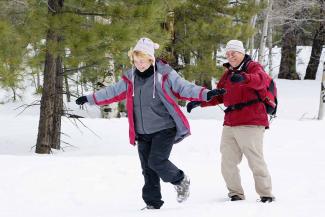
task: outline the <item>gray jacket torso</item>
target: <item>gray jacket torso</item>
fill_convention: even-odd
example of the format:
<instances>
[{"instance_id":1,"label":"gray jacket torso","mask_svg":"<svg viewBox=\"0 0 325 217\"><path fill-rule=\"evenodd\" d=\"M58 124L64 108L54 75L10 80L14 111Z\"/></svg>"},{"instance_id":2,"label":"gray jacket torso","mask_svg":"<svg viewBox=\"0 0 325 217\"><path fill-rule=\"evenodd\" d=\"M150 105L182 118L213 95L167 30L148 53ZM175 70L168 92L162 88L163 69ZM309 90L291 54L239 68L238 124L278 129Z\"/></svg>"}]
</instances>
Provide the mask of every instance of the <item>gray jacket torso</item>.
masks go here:
<instances>
[{"instance_id":1,"label":"gray jacket torso","mask_svg":"<svg viewBox=\"0 0 325 217\"><path fill-rule=\"evenodd\" d=\"M182 79L175 70L165 62L160 60L156 62L157 67L156 74L156 91L155 96L159 97L164 106L172 118L176 126L177 132L175 139L175 143L179 142L187 136L190 135L190 127L185 115L182 112L177 103L177 98L185 100L196 101L207 101L207 93L209 90ZM134 69L129 69L123 73L122 79L115 84L104 88L90 95L87 95L88 104L104 105L120 101L126 98L126 105L128 113L129 129L130 144L135 144L135 138L134 107L133 101L137 94L133 94L133 87L134 89L133 81ZM152 100L152 90L150 90L149 93Z\"/></svg>"},{"instance_id":2,"label":"gray jacket torso","mask_svg":"<svg viewBox=\"0 0 325 217\"><path fill-rule=\"evenodd\" d=\"M133 97L134 111L135 129L136 133L141 134L149 134L157 132L166 129L171 128L176 126L174 121L168 111L165 107L157 93L155 94L155 98L153 98L153 91L154 77L153 73L150 77L140 77L135 72L134 83L134 99Z\"/></svg>"}]
</instances>

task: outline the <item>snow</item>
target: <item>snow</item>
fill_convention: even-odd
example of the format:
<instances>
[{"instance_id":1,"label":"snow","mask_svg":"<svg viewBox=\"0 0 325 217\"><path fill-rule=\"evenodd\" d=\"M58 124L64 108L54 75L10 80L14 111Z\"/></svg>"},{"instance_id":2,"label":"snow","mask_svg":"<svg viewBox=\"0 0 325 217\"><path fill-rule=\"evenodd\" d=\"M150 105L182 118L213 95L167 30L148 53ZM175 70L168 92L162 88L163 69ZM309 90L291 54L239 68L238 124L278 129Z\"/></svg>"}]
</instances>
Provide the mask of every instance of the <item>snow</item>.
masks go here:
<instances>
[{"instance_id":1,"label":"snow","mask_svg":"<svg viewBox=\"0 0 325 217\"><path fill-rule=\"evenodd\" d=\"M220 170L220 156L219 149L222 127L223 113L219 107L195 108L188 116L192 131L192 135L179 144L175 145L170 159L191 178L191 194L189 200L181 204L176 202L176 193L171 184L161 182L164 205L161 210L140 210L144 205L141 196L143 180L136 148L128 144L128 124L126 118L106 120L97 118L96 107L86 106L87 111L81 111L72 103L68 105L76 113L86 115L90 118L80 119L86 127L72 119L63 118L62 124L63 133L63 150L54 152L50 155L39 155L34 153L38 126L38 107L36 106L19 115L20 110L15 110L22 102L0 104L0 216L9 217L59 217L102 217L106 216L119 217L149 216L162 217L168 216L205 217L216 216L239 217L319 217L324 216L325 173L323 171L325 164L324 154L325 150L324 137L325 121L316 119L318 113L320 81L300 81L276 80L279 94L279 106L278 117L271 123L271 129L266 131L264 142L264 153L272 177L273 191L277 201L269 204L258 203L252 175L245 159L240 165L242 181L246 196L246 201L230 202L227 197L227 191ZM23 103L31 102L35 95L24 96ZM2 93L2 98L8 97Z\"/></svg>"}]
</instances>

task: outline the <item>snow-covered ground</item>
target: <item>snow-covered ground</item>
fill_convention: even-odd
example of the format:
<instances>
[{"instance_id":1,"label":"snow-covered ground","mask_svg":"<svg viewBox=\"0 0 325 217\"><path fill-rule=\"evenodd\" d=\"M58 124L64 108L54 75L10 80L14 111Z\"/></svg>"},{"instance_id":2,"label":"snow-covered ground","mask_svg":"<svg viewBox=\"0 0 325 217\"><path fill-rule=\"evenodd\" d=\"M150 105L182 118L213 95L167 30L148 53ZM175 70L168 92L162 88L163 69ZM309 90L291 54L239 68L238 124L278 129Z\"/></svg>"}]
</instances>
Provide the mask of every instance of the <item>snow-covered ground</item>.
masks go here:
<instances>
[{"instance_id":1,"label":"snow-covered ground","mask_svg":"<svg viewBox=\"0 0 325 217\"><path fill-rule=\"evenodd\" d=\"M121 217L148 216L163 217L167 216L206 217L322 217L325 211L325 160L324 156L325 150L325 121L316 120L318 112L320 81L299 81L277 80L279 96L279 106L278 117L271 123L271 129L266 131L264 143L265 156L273 181L273 192L276 197L276 202L268 204L257 203L258 196L255 192L253 178L245 159L240 166L243 185L247 199L239 202L230 202L227 197L227 191L220 170L220 155L219 150L223 113L219 107L197 108L188 116L192 130L192 135L179 144L175 145L170 159L191 177L191 196L183 205L176 202L176 194L172 185L162 182L162 192L165 203L161 210L140 210L144 205L141 196L143 181L140 164L137 154L137 148L128 144L128 126L126 118L107 120L95 118L94 111L97 107L89 107L81 113L92 117L81 120L89 129L74 121L63 117L63 151L56 151L50 155L38 155L33 152L36 142L38 123L38 107L33 107L17 117L20 110L14 110L22 103L12 103L0 104L0 217ZM72 104L68 105L77 112L78 107ZM26 97L26 102L32 98Z\"/></svg>"},{"instance_id":2,"label":"snow-covered ground","mask_svg":"<svg viewBox=\"0 0 325 217\"><path fill-rule=\"evenodd\" d=\"M179 144L175 145L171 157L172 161L186 172L191 177L191 197L183 204L177 204L175 197L175 191L170 184L162 183L163 198L165 203L161 210L149 211L139 211L144 205L141 198L142 176L136 148L128 144L128 127L126 118L109 120L97 119L86 119L82 120L93 132L79 124L77 129L73 120L63 118L63 140L70 145L63 144L64 151L57 151L50 155L36 155L32 146L36 143L38 116L28 113L17 116L18 111L13 110L12 105L1 105L0 110L0 184L0 216L8 217L33 216L89 217L114 216L122 217L133 216L203 216L230 216L255 217L268 216L286 217L290 216L315 217L324 215L325 175L323 171L325 164L323 155L325 151L324 138L325 121L315 120L318 110L319 81L295 81L277 80L280 104L278 118L274 120L265 136L265 157L272 175L274 191L277 201L270 204L262 204L255 201L258 197L254 190L253 178L245 160L241 165L242 182L246 192L247 200L239 202L228 202L227 193L220 171L219 141L222 129L222 112L218 107L194 110L189 116L192 129L192 135Z\"/></svg>"}]
</instances>

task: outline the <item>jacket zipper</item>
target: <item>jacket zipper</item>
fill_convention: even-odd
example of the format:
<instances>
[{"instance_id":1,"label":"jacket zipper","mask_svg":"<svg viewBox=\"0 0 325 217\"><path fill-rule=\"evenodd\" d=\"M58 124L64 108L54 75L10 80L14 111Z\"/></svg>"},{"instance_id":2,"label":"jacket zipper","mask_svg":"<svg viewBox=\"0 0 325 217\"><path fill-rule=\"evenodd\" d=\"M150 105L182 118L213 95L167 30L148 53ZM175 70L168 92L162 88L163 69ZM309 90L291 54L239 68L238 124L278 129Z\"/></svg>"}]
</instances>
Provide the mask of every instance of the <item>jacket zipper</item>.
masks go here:
<instances>
[{"instance_id":1,"label":"jacket zipper","mask_svg":"<svg viewBox=\"0 0 325 217\"><path fill-rule=\"evenodd\" d=\"M143 94L141 93L142 87L140 87L140 95L139 93L140 97L139 95L140 99L139 97L140 103L140 110L141 112L140 113L141 117L142 129L145 134L146 134L145 130L144 129L143 116L142 103L142 99L141 101L142 97L141 95Z\"/></svg>"}]
</instances>

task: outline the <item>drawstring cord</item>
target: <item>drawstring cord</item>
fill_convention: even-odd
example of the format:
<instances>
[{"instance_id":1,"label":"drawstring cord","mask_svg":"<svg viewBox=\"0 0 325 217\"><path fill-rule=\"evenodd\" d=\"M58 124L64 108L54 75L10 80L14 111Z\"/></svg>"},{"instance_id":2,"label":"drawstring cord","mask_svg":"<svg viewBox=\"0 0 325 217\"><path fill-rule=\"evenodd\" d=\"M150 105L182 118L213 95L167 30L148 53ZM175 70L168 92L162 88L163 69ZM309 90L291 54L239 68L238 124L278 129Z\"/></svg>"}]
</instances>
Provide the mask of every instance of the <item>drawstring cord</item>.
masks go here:
<instances>
[{"instance_id":1,"label":"drawstring cord","mask_svg":"<svg viewBox=\"0 0 325 217\"><path fill-rule=\"evenodd\" d=\"M132 82L133 88L132 97L134 97L135 86L134 79L134 68L132 64Z\"/></svg>"},{"instance_id":2,"label":"drawstring cord","mask_svg":"<svg viewBox=\"0 0 325 217\"><path fill-rule=\"evenodd\" d=\"M155 85L156 87L156 73L155 60L153 64L154 72L154 77L153 92L153 98L155 98L155 94L156 90ZM132 95L134 98L135 86L134 79L135 81L134 68L132 64L132 75L133 91Z\"/></svg>"},{"instance_id":3,"label":"drawstring cord","mask_svg":"<svg viewBox=\"0 0 325 217\"><path fill-rule=\"evenodd\" d=\"M154 71L154 79L153 92L153 100L155 97L155 91L156 87L155 89L156 81L156 69L154 68L156 68L155 64L155 60L153 63Z\"/></svg>"}]
</instances>

